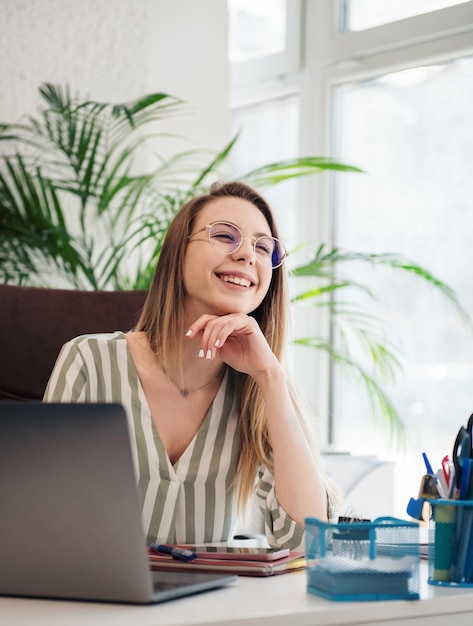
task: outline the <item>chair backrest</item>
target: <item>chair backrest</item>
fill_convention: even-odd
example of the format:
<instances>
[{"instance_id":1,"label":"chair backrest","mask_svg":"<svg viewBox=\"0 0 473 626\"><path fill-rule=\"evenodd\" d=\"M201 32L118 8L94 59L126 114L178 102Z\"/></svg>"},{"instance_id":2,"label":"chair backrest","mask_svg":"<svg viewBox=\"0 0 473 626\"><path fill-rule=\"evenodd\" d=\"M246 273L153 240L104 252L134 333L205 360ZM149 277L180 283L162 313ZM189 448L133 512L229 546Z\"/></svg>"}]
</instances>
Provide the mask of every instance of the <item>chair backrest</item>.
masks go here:
<instances>
[{"instance_id":1,"label":"chair backrest","mask_svg":"<svg viewBox=\"0 0 473 626\"><path fill-rule=\"evenodd\" d=\"M41 400L48 380L62 345L69 340L81 334L130 330L136 323L146 297L146 291L133 291L115 292L48 289L0 285L0 400L10 399Z\"/></svg>"}]
</instances>

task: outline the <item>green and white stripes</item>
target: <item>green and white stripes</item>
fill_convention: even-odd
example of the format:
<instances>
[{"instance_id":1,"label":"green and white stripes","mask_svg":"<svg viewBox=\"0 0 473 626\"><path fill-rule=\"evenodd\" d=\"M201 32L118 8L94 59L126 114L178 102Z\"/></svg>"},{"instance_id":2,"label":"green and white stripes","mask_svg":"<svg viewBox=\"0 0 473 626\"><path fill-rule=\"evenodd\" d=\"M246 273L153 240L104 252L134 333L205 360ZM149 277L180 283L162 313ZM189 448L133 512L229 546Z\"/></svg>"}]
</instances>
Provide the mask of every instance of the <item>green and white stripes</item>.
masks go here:
<instances>
[{"instance_id":1,"label":"green and white stripes","mask_svg":"<svg viewBox=\"0 0 473 626\"><path fill-rule=\"evenodd\" d=\"M225 541L231 538L237 519L235 478L240 442L239 422L231 369L227 371L209 411L194 438L176 463L172 465L157 431L123 332L81 336L65 344L58 358L44 396L44 402L120 402L126 407L143 520L148 542L193 543ZM303 531L282 510L276 498L273 474L263 466L258 477L257 502L263 513L266 534L270 544L298 548L303 542Z\"/></svg>"}]
</instances>

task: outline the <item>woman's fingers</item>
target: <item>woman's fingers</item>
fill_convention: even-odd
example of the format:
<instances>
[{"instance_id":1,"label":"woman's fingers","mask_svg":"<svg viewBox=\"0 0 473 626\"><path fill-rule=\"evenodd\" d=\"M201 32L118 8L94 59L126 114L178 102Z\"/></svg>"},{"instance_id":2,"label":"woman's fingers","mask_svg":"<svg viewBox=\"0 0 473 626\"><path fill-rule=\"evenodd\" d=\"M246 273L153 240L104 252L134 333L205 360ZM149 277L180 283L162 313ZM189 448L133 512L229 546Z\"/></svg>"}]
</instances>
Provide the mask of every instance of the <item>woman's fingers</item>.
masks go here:
<instances>
[{"instance_id":1,"label":"woman's fingers","mask_svg":"<svg viewBox=\"0 0 473 626\"><path fill-rule=\"evenodd\" d=\"M199 355L202 358L212 359L225 345L229 337L240 338L243 342L251 340L253 334L260 335L259 340L264 338L255 320L247 315L246 314L231 314L220 317L207 315L202 316L193 323L185 336L194 337L201 333L201 337Z\"/></svg>"},{"instance_id":2,"label":"woman's fingers","mask_svg":"<svg viewBox=\"0 0 473 626\"><path fill-rule=\"evenodd\" d=\"M199 357L208 359L213 358L214 354L215 345L212 346L211 337L213 327L211 321L220 319L217 316L203 315L191 325L186 334L186 337L196 337L201 333L200 347L199 352ZM213 343L217 342L217 337Z\"/></svg>"}]
</instances>

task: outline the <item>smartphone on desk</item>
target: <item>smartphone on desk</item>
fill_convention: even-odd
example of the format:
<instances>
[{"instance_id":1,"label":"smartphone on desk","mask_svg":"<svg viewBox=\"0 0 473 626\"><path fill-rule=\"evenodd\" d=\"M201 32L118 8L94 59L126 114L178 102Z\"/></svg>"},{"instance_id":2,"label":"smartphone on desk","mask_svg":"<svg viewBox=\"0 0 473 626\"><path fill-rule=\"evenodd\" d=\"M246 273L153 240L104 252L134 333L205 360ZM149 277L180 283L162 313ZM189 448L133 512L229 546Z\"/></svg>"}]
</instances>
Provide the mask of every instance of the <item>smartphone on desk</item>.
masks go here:
<instances>
[{"instance_id":1,"label":"smartphone on desk","mask_svg":"<svg viewBox=\"0 0 473 626\"><path fill-rule=\"evenodd\" d=\"M286 548L268 548L252 547L228 546L204 544L202 545L192 545L178 546L195 552L199 558L231 560L244 560L267 561L274 561L286 557L290 555L290 550Z\"/></svg>"}]
</instances>

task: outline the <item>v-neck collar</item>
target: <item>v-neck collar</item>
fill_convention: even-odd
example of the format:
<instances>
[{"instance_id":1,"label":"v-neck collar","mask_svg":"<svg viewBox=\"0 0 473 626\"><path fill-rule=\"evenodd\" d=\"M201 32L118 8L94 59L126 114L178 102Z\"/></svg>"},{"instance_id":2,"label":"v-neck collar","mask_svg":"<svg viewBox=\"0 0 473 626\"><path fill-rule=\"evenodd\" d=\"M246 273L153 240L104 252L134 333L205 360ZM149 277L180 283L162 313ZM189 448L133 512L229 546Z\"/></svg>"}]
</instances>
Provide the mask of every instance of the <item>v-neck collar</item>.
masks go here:
<instances>
[{"instance_id":1,"label":"v-neck collar","mask_svg":"<svg viewBox=\"0 0 473 626\"><path fill-rule=\"evenodd\" d=\"M202 431L209 429L214 405L217 400L222 400L221 395L225 393L228 376L228 367L225 372L217 392L210 406L204 419L200 425L194 436L178 459L173 464L170 459L162 441L153 419L152 413L148 402L126 338L124 333L120 333L126 345L126 351L128 362L128 367L132 368L137 384L140 411L142 416L148 420L153 434L153 438L158 454L158 458L166 458L169 471L173 474L177 476L181 470L187 467L197 438ZM143 416L143 408L146 412ZM138 406L135 400L134 405Z\"/></svg>"}]
</instances>

